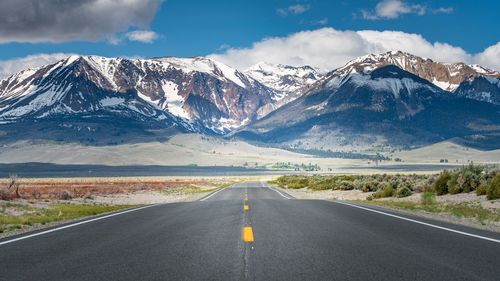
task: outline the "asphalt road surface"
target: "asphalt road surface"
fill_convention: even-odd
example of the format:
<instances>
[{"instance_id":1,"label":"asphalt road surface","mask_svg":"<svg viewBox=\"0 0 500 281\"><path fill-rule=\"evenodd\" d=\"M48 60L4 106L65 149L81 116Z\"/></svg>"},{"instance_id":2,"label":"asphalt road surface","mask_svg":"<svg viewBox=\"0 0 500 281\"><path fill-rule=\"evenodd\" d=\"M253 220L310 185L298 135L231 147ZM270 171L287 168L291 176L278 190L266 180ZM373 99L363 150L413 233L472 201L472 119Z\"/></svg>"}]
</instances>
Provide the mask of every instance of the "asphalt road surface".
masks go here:
<instances>
[{"instance_id":1,"label":"asphalt road surface","mask_svg":"<svg viewBox=\"0 0 500 281\"><path fill-rule=\"evenodd\" d=\"M263 182L241 183L214 193L197 202L158 205L77 224L0 240L0 280L388 280L500 280L500 234L406 216L348 203L316 200L297 200L285 193L268 187Z\"/></svg>"}]
</instances>

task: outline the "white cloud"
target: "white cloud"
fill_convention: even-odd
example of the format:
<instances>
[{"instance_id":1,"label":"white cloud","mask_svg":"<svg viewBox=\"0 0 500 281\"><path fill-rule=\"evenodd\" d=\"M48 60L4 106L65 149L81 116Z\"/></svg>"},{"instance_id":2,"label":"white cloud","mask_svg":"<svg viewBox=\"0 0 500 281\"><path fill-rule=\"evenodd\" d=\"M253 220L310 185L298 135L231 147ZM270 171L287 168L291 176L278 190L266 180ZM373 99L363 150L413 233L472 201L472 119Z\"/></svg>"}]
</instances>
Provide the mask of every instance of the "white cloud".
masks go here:
<instances>
[{"instance_id":1,"label":"white cloud","mask_svg":"<svg viewBox=\"0 0 500 281\"><path fill-rule=\"evenodd\" d=\"M288 8L279 8L276 10L279 15L285 16L289 14L295 14L295 15L304 13L310 9L310 5L298 4L294 5L293 5L286 7Z\"/></svg>"},{"instance_id":2,"label":"white cloud","mask_svg":"<svg viewBox=\"0 0 500 281\"><path fill-rule=\"evenodd\" d=\"M363 19L371 20L382 19L394 19L399 17L405 14L415 14L421 16L425 15L429 9L433 14L445 13L449 14L453 12L453 7L443 7L432 9L430 9L426 6L417 4L413 4L400 0L381 0L376 6L374 12L361 9L361 15Z\"/></svg>"},{"instance_id":3,"label":"white cloud","mask_svg":"<svg viewBox=\"0 0 500 281\"><path fill-rule=\"evenodd\" d=\"M0 43L21 42L37 43L42 42L61 42L79 40L93 41L107 39L113 42L117 34L126 32L130 29L147 29L164 0L85 0L71 1L49 0L1 0L0 5Z\"/></svg>"},{"instance_id":4,"label":"white cloud","mask_svg":"<svg viewBox=\"0 0 500 281\"><path fill-rule=\"evenodd\" d=\"M304 65L314 66L326 71L334 69L343 65L350 60L369 53L380 53L392 50L402 50L420 56L430 58L436 61L449 62L460 62L473 63L477 62L485 66L500 70L500 43L487 49L479 54L470 54L461 48L446 43L436 42L430 42L420 35L396 31L375 31L371 30L353 31L348 30L342 31L331 28L322 28L315 30L298 32L285 37L270 37L254 43L249 48L230 48L221 53L209 55L210 57L242 70L262 61L299 66Z\"/></svg>"},{"instance_id":5,"label":"white cloud","mask_svg":"<svg viewBox=\"0 0 500 281\"><path fill-rule=\"evenodd\" d=\"M487 48L482 52L474 56L474 63L481 64L479 65L487 66L496 70L500 70L500 42L495 43L497 44L491 46Z\"/></svg>"},{"instance_id":6,"label":"white cloud","mask_svg":"<svg viewBox=\"0 0 500 281\"><path fill-rule=\"evenodd\" d=\"M136 41L144 43L151 43L159 37L157 33L153 31L139 30L135 31L132 31L125 34L128 40L132 41Z\"/></svg>"},{"instance_id":7,"label":"white cloud","mask_svg":"<svg viewBox=\"0 0 500 281\"><path fill-rule=\"evenodd\" d=\"M10 75L18 72L25 69L30 68L34 68L53 63L74 54L68 53L53 53L51 54L38 54L30 55L23 57L6 60L0 60L0 79L6 78Z\"/></svg>"},{"instance_id":8,"label":"white cloud","mask_svg":"<svg viewBox=\"0 0 500 281\"><path fill-rule=\"evenodd\" d=\"M454 9L453 7L439 7L441 8L434 9L431 11L435 14L443 13L444 14L449 14L453 13Z\"/></svg>"},{"instance_id":9,"label":"white cloud","mask_svg":"<svg viewBox=\"0 0 500 281\"><path fill-rule=\"evenodd\" d=\"M396 18L403 14L413 13L424 14L426 10L422 6L418 5L410 5L402 1L396 0L383 0L376 5L376 12L377 16L384 18Z\"/></svg>"}]
</instances>

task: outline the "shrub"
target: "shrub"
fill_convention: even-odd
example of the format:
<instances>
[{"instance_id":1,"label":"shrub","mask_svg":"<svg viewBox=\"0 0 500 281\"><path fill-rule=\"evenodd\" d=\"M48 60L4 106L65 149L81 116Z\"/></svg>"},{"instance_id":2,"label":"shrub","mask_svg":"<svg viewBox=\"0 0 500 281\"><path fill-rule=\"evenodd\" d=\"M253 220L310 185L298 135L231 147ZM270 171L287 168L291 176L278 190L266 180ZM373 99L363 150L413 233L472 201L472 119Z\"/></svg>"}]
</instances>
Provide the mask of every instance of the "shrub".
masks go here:
<instances>
[{"instance_id":1,"label":"shrub","mask_svg":"<svg viewBox=\"0 0 500 281\"><path fill-rule=\"evenodd\" d=\"M489 184L485 183L483 183L476 189L476 193L479 197L479 195L486 195L488 190L489 190Z\"/></svg>"},{"instance_id":2,"label":"shrub","mask_svg":"<svg viewBox=\"0 0 500 281\"><path fill-rule=\"evenodd\" d=\"M449 172L446 170L442 172L434 183L433 186L433 190L439 195L447 194L448 192L448 186L447 184L451 177Z\"/></svg>"},{"instance_id":3,"label":"shrub","mask_svg":"<svg viewBox=\"0 0 500 281\"><path fill-rule=\"evenodd\" d=\"M410 188L403 186L405 187L401 187L396 190L396 197L400 198L410 196L412 194L412 190Z\"/></svg>"},{"instance_id":4,"label":"shrub","mask_svg":"<svg viewBox=\"0 0 500 281\"><path fill-rule=\"evenodd\" d=\"M374 198L379 198L392 197L394 194L394 189L389 182L385 182L383 183L382 183L378 190L373 194Z\"/></svg>"},{"instance_id":5,"label":"shrub","mask_svg":"<svg viewBox=\"0 0 500 281\"><path fill-rule=\"evenodd\" d=\"M500 173L497 173L495 177L491 180L491 182L487 191L487 198L488 200L499 199L500 197Z\"/></svg>"},{"instance_id":6,"label":"shrub","mask_svg":"<svg viewBox=\"0 0 500 281\"><path fill-rule=\"evenodd\" d=\"M462 192L463 190L462 185L459 185L458 182L459 175L456 173L452 173L454 174L451 174L449 179L447 182L447 188L449 193L452 194L457 194Z\"/></svg>"},{"instance_id":7,"label":"shrub","mask_svg":"<svg viewBox=\"0 0 500 281\"><path fill-rule=\"evenodd\" d=\"M475 190L480 184L480 179L481 169L478 173L475 169L471 170L467 168L460 173L457 179L457 184L458 182L459 189L461 192L465 192L467 193Z\"/></svg>"},{"instance_id":8,"label":"shrub","mask_svg":"<svg viewBox=\"0 0 500 281\"><path fill-rule=\"evenodd\" d=\"M351 181L348 181L344 180L340 182L339 189L342 190L353 190L354 188L354 186Z\"/></svg>"},{"instance_id":9,"label":"shrub","mask_svg":"<svg viewBox=\"0 0 500 281\"><path fill-rule=\"evenodd\" d=\"M436 198L436 194L435 193L430 191L427 191L421 194L421 203L424 205L431 205L436 203L435 196Z\"/></svg>"},{"instance_id":10,"label":"shrub","mask_svg":"<svg viewBox=\"0 0 500 281\"><path fill-rule=\"evenodd\" d=\"M376 191L378 186L378 182L372 181L366 181L368 182L364 182L361 184L359 185L361 186L360 189L364 192Z\"/></svg>"}]
</instances>

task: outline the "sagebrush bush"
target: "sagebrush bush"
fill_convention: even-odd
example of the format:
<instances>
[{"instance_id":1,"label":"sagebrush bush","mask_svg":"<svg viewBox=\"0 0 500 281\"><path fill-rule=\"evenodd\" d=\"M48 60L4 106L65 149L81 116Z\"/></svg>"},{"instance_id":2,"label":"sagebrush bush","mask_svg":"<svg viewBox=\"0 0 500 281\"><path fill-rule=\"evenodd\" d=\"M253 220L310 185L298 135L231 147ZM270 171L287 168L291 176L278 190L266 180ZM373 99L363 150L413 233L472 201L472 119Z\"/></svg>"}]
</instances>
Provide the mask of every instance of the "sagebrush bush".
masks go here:
<instances>
[{"instance_id":1,"label":"sagebrush bush","mask_svg":"<svg viewBox=\"0 0 500 281\"><path fill-rule=\"evenodd\" d=\"M393 196L395 191L391 184L387 182L384 182L380 188L373 194L374 198L380 198L391 197Z\"/></svg>"},{"instance_id":2,"label":"sagebrush bush","mask_svg":"<svg viewBox=\"0 0 500 281\"><path fill-rule=\"evenodd\" d=\"M485 183L482 183L476 190L476 195L486 195L489 188L489 184Z\"/></svg>"},{"instance_id":3,"label":"sagebrush bush","mask_svg":"<svg viewBox=\"0 0 500 281\"><path fill-rule=\"evenodd\" d=\"M459 185L458 182L459 175L456 173L452 173L454 174L451 174L449 179L447 182L447 187L448 193L453 194L457 194L462 192L463 190L463 189L462 185Z\"/></svg>"},{"instance_id":4,"label":"sagebrush bush","mask_svg":"<svg viewBox=\"0 0 500 281\"><path fill-rule=\"evenodd\" d=\"M500 173L497 173L495 177L491 180L491 182L487 191L487 199L491 200L500 198Z\"/></svg>"},{"instance_id":5,"label":"sagebrush bush","mask_svg":"<svg viewBox=\"0 0 500 281\"><path fill-rule=\"evenodd\" d=\"M457 180L459 187L460 185L460 190L467 193L472 191L476 189L480 184L480 174L476 174L470 171L464 171L464 172L460 174Z\"/></svg>"},{"instance_id":6,"label":"sagebrush bush","mask_svg":"<svg viewBox=\"0 0 500 281\"><path fill-rule=\"evenodd\" d=\"M396 197L400 198L410 196L412 193L411 189L405 186L401 187L399 187L396 191Z\"/></svg>"},{"instance_id":7,"label":"sagebrush bush","mask_svg":"<svg viewBox=\"0 0 500 281\"><path fill-rule=\"evenodd\" d=\"M442 172L441 173L434 183L433 188L434 191L439 195L447 194L448 192L448 181L449 181L451 177L450 173L446 170Z\"/></svg>"},{"instance_id":8,"label":"sagebrush bush","mask_svg":"<svg viewBox=\"0 0 500 281\"><path fill-rule=\"evenodd\" d=\"M437 175L403 175L399 174L393 175L384 174L370 175L298 175L282 176L273 181L279 186L283 188L297 189L306 188L313 190L350 190L354 189L366 192L376 192L380 196L387 197L392 192L392 196L398 196L398 190L417 192L422 192L431 191L439 195L451 193L452 194L475 191L479 189L478 194L485 194L486 190L484 186L480 187L483 183L489 185L492 180L498 173L498 167L494 166L478 166L473 164L454 170L446 170Z\"/></svg>"}]
</instances>

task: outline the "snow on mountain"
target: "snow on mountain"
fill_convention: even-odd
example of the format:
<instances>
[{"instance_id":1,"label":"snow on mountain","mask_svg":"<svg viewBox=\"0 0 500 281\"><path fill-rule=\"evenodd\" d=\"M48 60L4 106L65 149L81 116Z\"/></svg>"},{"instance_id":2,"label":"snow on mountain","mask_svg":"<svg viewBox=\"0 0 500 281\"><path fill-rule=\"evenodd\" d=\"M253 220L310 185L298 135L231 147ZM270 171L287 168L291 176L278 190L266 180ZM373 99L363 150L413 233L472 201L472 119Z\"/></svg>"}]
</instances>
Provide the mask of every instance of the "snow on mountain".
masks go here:
<instances>
[{"instance_id":1,"label":"snow on mountain","mask_svg":"<svg viewBox=\"0 0 500 281\"><path fill-rule=\"evenodd\" d=\"M371 147L375 143L392 146L421 145L451 138L473 139L478 144L498 148L498 126L500 121L498 105L464 98L456 94L451 94L428 81L395 65L387 65L379 67L358 64L359 69L353 68L340 74L336 71L331 72L311 87L307 93L281 107L265 117L235 131L234 136L249 140L277 144L297 149L329 150L358 148L363 149Z\"/></svg>"},{"instance_id":2,"label":"snow on mountain","mask_svg":"<svg viewBox=\"0 0 500 281\"><path fill-rule=\"evenodd\" d=\"M402 69L429 81L444 90L452 92L456 90L461 83L466 80L480 75L500 78L500 73L477 65L469 65L462 63L439 63L427 58L423 58L401 51L391 51L380 54L371 54L357 58L349 62L344 66L334 70L337 74L343 76L351 73L371 71L379 67L387 65L394 65Z\"/></svg>"},{"instance_id":3,"label":"snow on mountain","mask_svg":"<svg viewBox=\"0 0 500 281\"><path fill-rule=\"evenodd\" d=\"M455 94L464 97L481 101L484 101L495 104L500 105L500 78L489 76L483 76L481 75L464 80L455 91Z\"/></svg>"},{"instance_id":4,"label":"snow on mountain","mask_svg":"<svg viewBox=\"0 0 500 281\"><path fill-rule=\"evenodd\" d=\"M272 102L265 105L259 109L258 117L261 118L269 113L301 96L304 93L317 82L322 79L323 75L315 69L309 66L305 66L297 67L285 65L261 62L244 71L247 76L251 77L267 87L273 90Z\"/></svg>"},{"instance_id":5,"label":"snow on mountain","mask_svg":"<svg viewBox=\"0 0 500 281\"><path fill-rule=\"evenodd\" d=\"M276 92L260 83L256 80L226 65L204 57L186 58L164 58L142 59L110 58L95 56L71 56L54 64L38 68L23 71L0 82L0 119L7 119L11 120L28 115L38 118L45 118L54 114L72 114L107 109L117 111L116 106L125 106L141 114L145 114L130 102L145 104L154 109L184 120L192 125L197 124L218 133L223 133L246 124L257 117L259 108L274 101ZM121 95L129 97L124 100Z\"/></svg>"},{"instance_id":6,"label":"snow on mountain","mask_svg":"<svg viewBox=\"0 0 500 281\"><path fill-rule=\"evenodd\" d=\"M251 67L245 71L245 73L267 86L284 94L277 97L279 99L283 98L287 92L293 92L304 88L313 84L322 78L323 75L313 68L309 66L296 67L292 66L277 64L272 64L261 62Z\"/></svg>"}]
</instances>

